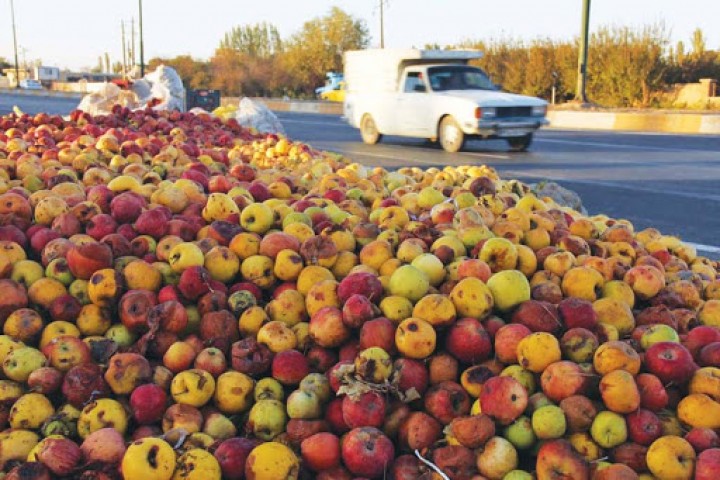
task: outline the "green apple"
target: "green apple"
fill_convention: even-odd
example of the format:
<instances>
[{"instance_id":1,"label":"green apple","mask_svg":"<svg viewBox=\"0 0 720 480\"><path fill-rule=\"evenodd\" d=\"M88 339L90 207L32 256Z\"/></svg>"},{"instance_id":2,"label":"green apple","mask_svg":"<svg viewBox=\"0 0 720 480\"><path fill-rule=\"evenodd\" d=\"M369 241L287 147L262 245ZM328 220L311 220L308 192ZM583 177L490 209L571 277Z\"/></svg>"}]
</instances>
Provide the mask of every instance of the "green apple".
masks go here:
<instances>
[{"instance_id":1,"label":"green apple","mask_svg":"<svg viewBox=\"0 0 720 480\"><path fill-rule=\"evenodd\" d=\"M510 376L519 382L527 391L529 395L534 394L536 387L536 381L533 372L525 369L519 365L510 365L501 371L500 376Z\"/></svg>"},{"instance_id":2,"label":"green apple","mask_svg":"<svg viewBox=\"0 0 720 480\"><path fill-rule=\"evenodd\" d=\"M333 223L338 224L342 223L344 220L350 216L350 214L344 211L336 205L332 204L324 208L325 212Z\"/></svg>"},{"instance_id":3,"label":"green apple","mask_svg":"<svg viewBox=\"0 0 720 480\"><path fill-rule=\"evenodd\" d=\"M13 350L7 354L2 366L3 372L7 378L16 382L25 382L33 371L45 366L47 362L47 358L37 349L24 346Z\"/></svg>"},{"instance_id":4,"label":"green apple","mask_svg":"<svg viewBox=\"0 0 720 480\"><path fill-rule=\"evenodd\" d=\"M292 419L302 419L309 420L321 418L322 413L321 402L314 392L299 390L294 390L288 397L286 401L286 405L288 417Z\"/></svg>"},{"instance_id":5,"label":"green apple","mask_svg":"<svg viewBox=\"0 0 720 480\"><path fill-rule=\"evenodd\" d=\"M474 226L462 227L458 228L457 236L467 248L474 248L480 241L492 238L494 234L489 228L483 225L478 225Z\"/></svg>"},{"instance_id":6,"label":"green apple","mask_svg":"<svg viewBox=\"0 0 720 480\"><path fill-rule=\"evenodd\" d=\"M261 400L256 402L250 411L248 423L254 436L266 441L270 441L276 436L284 431L287 420L287 415L285 410L285 406L282 402L275 400Z\"/></svg>"},{"instance_id":7,"label":"green apple","mask_svg":"<svg viewBox=\"0 0 720 480\"><path fill-rule=\"evenodd\" d=\"M385 185L390 192L400 187L407 185L411 181L408 177L398 172L390 172L385 176L384 181Z\"/></svg>"},{"instance_id":8,"label":"green apple","mask_svg":"<svg viewBox=\"0 0 720 480\"><path fill-rule=\"evenodd\" d=\"M128 347L132 345L136 340L136 336L131 332L125 326L121 324L114 324L105 332L104 336L109 339L114 341L116 343L121 347Z\"/></svg>"},{"instance_id":9,"label":"green apple","mask_svg":"<svg viewBox=\"0 0 720 480\"><path fill-rule=\"evenodd\" d=\"M10 278L15 282L24 284L27 289L36 281L44 276L44 269L40 263L30 260L20 260L13 265L13 267Z\"/></svg>"},{"instance_id":10,"label":"green apple","mask_svg":"<svg viewBox=\"0 0 720 480\"><path fill-rule=\"evenodd\" d=\"M413 302L417 301L425 295L429 289L430 285L427 275L422 271L411 265L403 265L394 271L390 277L389 286L391 295L404 297Z\"/></svg>"},{"instance_id":11,"label":"green apple","mask_svg":"<svg viewBox=\"0 0 720 480\"><path fill-rule=\"evenodd\" d=\"M309 216L302 212L292 212L285 216L283 219L282 225L283 229L289 225L295 223L302 223L312 227L312 222Z\"/></svg>"},{"instance_id":12,"label":"green apple","mask_svg":"<svg viewBox=\"0 0 720 480\"><path fill-rule=\"evenodd\" d=\"M523 470L512 470L505 475L501 480L532 480L534 479L533 475Z\"/></svg>"},{"instance_id":13,"label":"green apple","mask_svg":"<svg viewBox=\"0 0 720 480\"><path fill-rule=\"evenodd\" d=\"M526 449L533 445L536 440L536 436L532 426L531 419L526 416L521 416L504 429L503 436L509 441L518 449Z\"/></svg>"},{"instance_id":14,"label":"green apple","mask_svg":"<svg viewBox=\"0 0 720 480\"><path fill-rule=\"evenodd\" d=\"M370 222L377 224L379 223L379 220L382 214L384 209L383 208L379 208L374 210L373 210L370 214L368 218Z\"/></svg>"},{"instance_id":15,"label":"green apple","mask_svg":"<svg viewBox=\"0 0 720 480\"><path fill-rule=\"evenodd\" d=\"M66 258L62 257L53 260L48 264L45 270L45 276L54 279L58 281L67 287L73 282L75 278L70 271Z\"/></svg>"},{"instance_id":16,"label":"green apple","mask_svg":"<svg viewBox=\"0 0 720 480\"><path fill-rule=\"evenodd\" d=\"M78 300L82 305L87 305L91 303L88 293L88 281L81 279L77 279L72 282L68 288L68 293Z\"/></svg>"},{"instance_id":17,"label":"green apple","mask_svg":"<svg viewBox=\"0 0 720 480\"><path fill-rule=\"evenodd\" d=\"M458 210L465 208L471 207L477 203L477 198L470 192L463 192L458 194L454 198L454 202Z\"/></svg>"},{"instance_id":18,"label":"green apple","mask_svg":"<svg viewBox=\"0 0 720 480\"><path fill-rule=\"evenodd\" d=\"M428 186L424 188L419 192L418 197L418 204L421 208L425 209L429 209L434 206L442 202L446 199L444 195L438 190L433 187Z\"/></svg>"},{"instance_id":19,"label":"green apple","mask_svg":"<svg viewBox=\"0 0 720 480\"><path fill-rule=\"evenodd\" d=\"M362 200L364 195L363 191L361 189L357 188L350 188L346 193L346 198L348 198L354 200Z\"/></svg>"},{"instance_id":20,"label":"green apple","mask_svg":"<svg viewBox=\"0 0 720 480\"><path fill-rule=\"evenodd\" d=\"M244 208L240 215L240 225L247 231L262 234L268 231L275 221L275 215L272 209L268 206L262 203L252 203ZM323 210L316 206L321 211Z\"/></svg>"},{"instance_id":21,"label":"green apple","mask_svg":"<svg viewBox=\"0 0 720 480\"><path fill-rule=\"evenodd\" d=\"M663 342L671 342L680 343L680 338L675 329L668 325L662 324L653 324L642 335L640 341L642 349L646 350L656 343Z\"/></svg>"},{"instance_id":22,"label":"green apple","mask_svg":"<svg viewBox=\"0 0 720 480\"><path fill-rule=\"evenodd\" d=\"M200 324L201 320L201 316L196 305L187 305L185 308L188 318L188 322L183 333L184 335L188 335L199 331Z\"/></svg>"},{"instance_id":23,"label":"green apple","mask_svg":"<svg viewBox=\"0 0 720 480\"><path fill-rule=\"evenodd\" d=\"M430 253L424 253L419 255L412 260L411 265L416 268L425 273L431 285L436 286L442 283L445 278L446 272L443 264L438 257Z\"/></svg>"},{"instance_id":24,"label":"green apple","mask_svg":"<svg viewBox=\"0 0 720 480\"><path fill-rule=\"evenodd\" d=\"M524 274L516 270L503 270L491 276L487 283L487 285L492 293L494 300L494 305L500 310L504 312L508 311L525 301L530 300L531 296L530 286L528 281Z\"/></svg>"},{"instance_id":25,"label":"green apple","mask_svg":"<svg viewBox=\"0 0 720 480\"><path fill-rule=\"evenodd\" d=\"M595 417L591 426L590 432L593 439L600 447L609 449L619 445L625 442L627 438L627 428L625 420L623 416L613 412L607 411L602 411Z\"/></svg>"},{"instance_id":26,"label":"green apple","mask_svg":"<svg viewBox=\"0 0 720 480\"><path fill-rule=\"evenodd\" d=\"M546 405L534 411L532 417L532 424L533 430L536 436L541 439L553 439L562 437L567 429L565 414L562 409L555 405Z\"/></svg>"}]
</instances>

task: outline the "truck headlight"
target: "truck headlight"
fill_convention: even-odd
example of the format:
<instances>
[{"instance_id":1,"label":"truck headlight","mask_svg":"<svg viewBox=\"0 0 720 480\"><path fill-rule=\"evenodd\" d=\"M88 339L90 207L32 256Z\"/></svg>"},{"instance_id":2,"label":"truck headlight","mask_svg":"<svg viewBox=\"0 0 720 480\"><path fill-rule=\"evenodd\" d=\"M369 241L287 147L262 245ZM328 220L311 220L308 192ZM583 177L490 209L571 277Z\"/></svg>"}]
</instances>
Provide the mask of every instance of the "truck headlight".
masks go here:
<instances>
[{"instance_id":1,"label":"truck headlight","mask_svg":"<svg viewBox=\"0 0 720 480\"><path fill-rule=\"evenodd\" d=\"M536 106L532 107L532 115L535 116L545 116L547 111L547 106L543 105L541 106Z\"/></svg>"},{"instance_id":2,"label":"truck headlight","mask_svg":"<svg viewBox=\"0 0 720 480\"><path fill-rule=\"evenodd\" d=\"M476 119L489 118L494 118L496 115L496 108L492 107L480 107L476 108L475 113Z\"/></svg>"}]
</instances>

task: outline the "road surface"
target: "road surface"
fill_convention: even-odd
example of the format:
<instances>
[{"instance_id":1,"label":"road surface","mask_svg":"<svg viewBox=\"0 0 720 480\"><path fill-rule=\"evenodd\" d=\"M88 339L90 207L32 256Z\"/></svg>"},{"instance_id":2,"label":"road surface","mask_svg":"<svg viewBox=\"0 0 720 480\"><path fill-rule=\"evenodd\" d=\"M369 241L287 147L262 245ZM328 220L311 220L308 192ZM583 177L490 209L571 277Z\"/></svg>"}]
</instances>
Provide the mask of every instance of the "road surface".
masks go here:
<instances>
[{"instance_id":1,"label":"road surface","mask_svg":"<svg viewBox=\"0 0 720 480\"><path fill-rule=\"evenodd\" d=\"M415 164L422 167L471 164L486 164L495 168L506 178L516 178L529 182L552 180L579 193L588 211L630 220L640 229L653 226L665 233L678 235L685 240L699 245L700 254L720 259L720 138L715 136L650 134L637 134L546 129L538 133L530 150L525 153L509 153L503 141L470 142L463 153L449 154L421 140L387 137L378 145L371 146L362 144L358 132L344 123L339 116L279 112L278 116L284 125L290 138L310 143L317 148L337 151L363 164L393 168ZM39 111L68 113L78 101L70 99L0 96L0 114L8 112L15 103L30 114Z\"/></svg>"}]
</instances>

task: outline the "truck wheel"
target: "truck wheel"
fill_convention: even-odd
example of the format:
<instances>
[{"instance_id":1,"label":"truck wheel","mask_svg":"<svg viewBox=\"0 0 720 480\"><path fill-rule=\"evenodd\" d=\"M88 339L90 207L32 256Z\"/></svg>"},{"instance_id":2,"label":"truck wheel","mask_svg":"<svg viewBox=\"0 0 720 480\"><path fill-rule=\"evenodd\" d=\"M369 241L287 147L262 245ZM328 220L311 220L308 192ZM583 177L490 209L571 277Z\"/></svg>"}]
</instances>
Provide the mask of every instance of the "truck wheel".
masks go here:
<instances>
[{"instance_id":1,"label":"truck wheel","mask_svg":"<svg viewBox=\"0 0 720 480\"><path fill-rule=\"evenodd\" d=\"M444 150L450 153L454 153L459 151L464 147L465 137L464 133L457 123L454 118L450 116L445 116L440 123L438 135L439 142Z\"/></svg>"},{"instance_id":2,"label":"truck wheel","mask_svg":"<svg viewBox=\"0 0 720 480\"><path fill-rule=\"evenodd\" d=\"M527 150L532 143L533 135L532 133L519 137L506 138L512 152L523 152Z\"/></svg>"},{"instance_id":3,"label":"truck wheel","mask_svg":"<svg viewBox=\"0 0 720 480\"><path fill-rule=\"evenodd\" d=\"M375 123L373 118L369 114L365 114L362 119L360 127L362 139L364 143L369 144L375 144L379 142L382 138L382 134L378 131Z\"/></svg>"}]
</instances>

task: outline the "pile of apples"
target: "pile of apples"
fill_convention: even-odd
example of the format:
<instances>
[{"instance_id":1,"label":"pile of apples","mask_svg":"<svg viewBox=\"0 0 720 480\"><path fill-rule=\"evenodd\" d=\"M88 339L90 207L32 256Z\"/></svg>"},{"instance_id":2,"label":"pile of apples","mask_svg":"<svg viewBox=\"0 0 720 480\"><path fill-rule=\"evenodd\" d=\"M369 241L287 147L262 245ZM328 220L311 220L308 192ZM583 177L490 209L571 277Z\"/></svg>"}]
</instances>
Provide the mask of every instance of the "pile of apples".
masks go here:
<instances>
[{"instance_id":1,"label":"pile of apples","mask_svg":"<svg viewBox=\"0 0 720 480\"><path fill-rule=\"evenodd\" d=\"M720 266L677 238L601 215L587 217L535 194L523 183L502 179L486 166L388 170L366 167L288 139L255 133L211 115L115 108L110 115L93 117L76 110L68 119L44 114L0 117L0 468L7 479L298 479L506 479L712 479L720 469Z\"/></svg>"}]
</instances>

